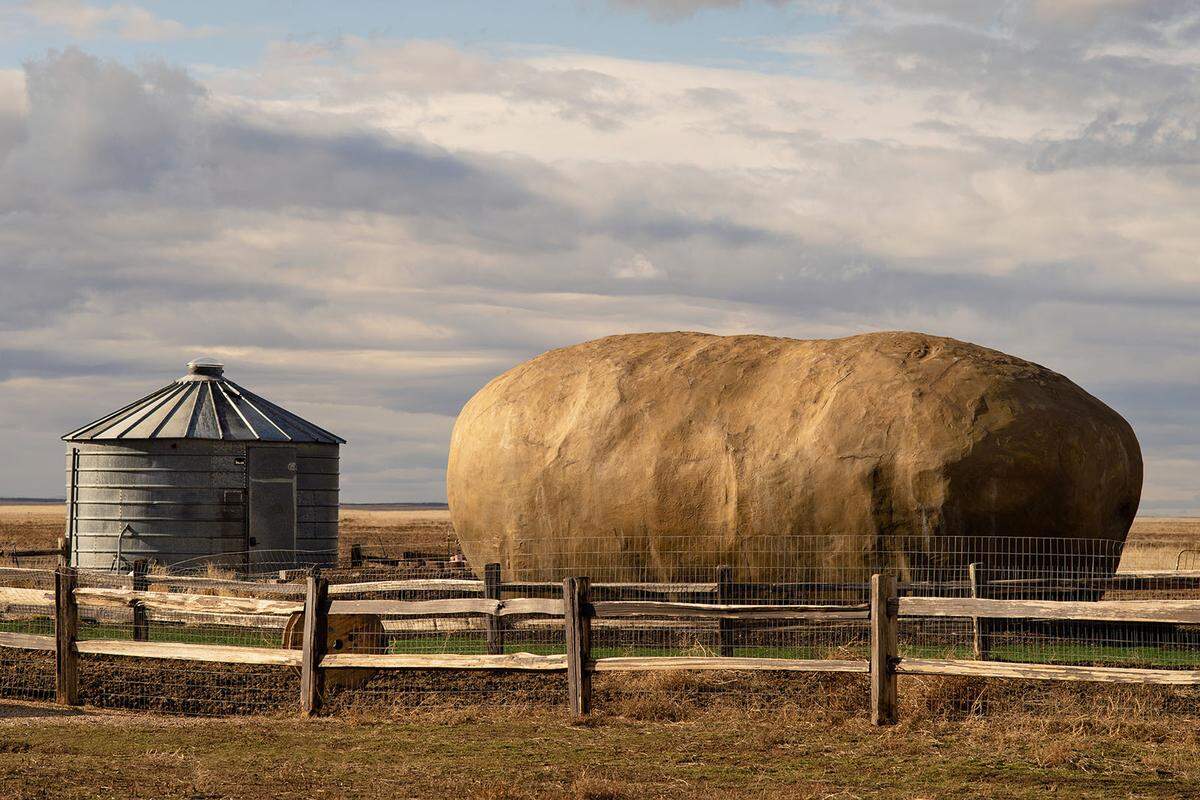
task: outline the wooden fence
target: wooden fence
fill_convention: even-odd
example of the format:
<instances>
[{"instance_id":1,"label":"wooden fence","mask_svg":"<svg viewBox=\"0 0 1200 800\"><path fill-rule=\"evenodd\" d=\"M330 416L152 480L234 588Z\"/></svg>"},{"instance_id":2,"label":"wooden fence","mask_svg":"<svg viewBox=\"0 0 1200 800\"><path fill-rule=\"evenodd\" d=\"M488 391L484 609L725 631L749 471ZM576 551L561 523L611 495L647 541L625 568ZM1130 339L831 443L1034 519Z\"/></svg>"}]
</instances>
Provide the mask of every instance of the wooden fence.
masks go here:
<instances>
[{"instance_id":1,"label":"wooden fence","mask_svg":"<svg viewBox=\"0 0 1200 800\"><path fill-rule=\"evenodd\" d=\"M498 571L487 570L484 581L448 580L400 580L331 585L321 575L308 575L305 585L135 574L131 586L80 587L75 569L60 567L54 574L54 589L0 587L0 606L53 606L54 636L0 631L0 647L54 652L57 702L78 705L80 654L298 667L301 674L299 708L307 716L321 710L323 677L330 670L349 668L391 669L508 670L566 673L571 713L584 716L591 708L591 677L594 673L655 670L755 670L862 673L869 676L872 719L878 725L896 721L897 674L956 675L1178 685L1200 685L1200 670L1154 669L1040 664L990 660L986 621L1005 619L1200 625L1200 599L1077 601L984 598L969 581L970 597L901 596L900 586L890 574L874 575L864 589L865 603L730 602L720 579L714 584L592 584L587 577L571 577L559 583L500 583ZM477 655L325 652L330 616L363 613L399 617L482 616L486 621L487 653ZM815 624L861 620L869 626L869 658L860 660L733 657L734 634L739 624L763 620L797 620ZM592 626L606 621L663 618L717 621L720 656L592 657ZM148 613L285 619L298 612L304 613L301 649L149 641L147 621ZM897 654L900 618L953 618L974 620L975 659L913 659ZM561 619L567 652L557 655L503 652L506 618L515 615ZM133 639L79 639L80 607L133 610ZM357 599L353 595L383 591L479 593L475 596L429 599ZM285 595L284 599L194 593L203 587ZM703 595L715 591L717 603L645 598ZM504 590L546 595L552 587L559 596L502 597ZM186 591L150 591L151 582Z\"/></svg>"}]
</instances>

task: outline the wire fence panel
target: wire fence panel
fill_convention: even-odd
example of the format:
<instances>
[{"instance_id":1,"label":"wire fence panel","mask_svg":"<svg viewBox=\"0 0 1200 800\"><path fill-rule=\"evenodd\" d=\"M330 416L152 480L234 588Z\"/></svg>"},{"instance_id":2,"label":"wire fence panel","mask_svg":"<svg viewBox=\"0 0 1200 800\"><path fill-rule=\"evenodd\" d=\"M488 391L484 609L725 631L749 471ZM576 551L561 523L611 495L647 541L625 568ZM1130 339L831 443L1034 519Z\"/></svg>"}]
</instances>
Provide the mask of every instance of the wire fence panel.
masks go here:
<instances>
[{"instance_id":1,"label":"wire fence panel","mask_svg":"<svg viewBox=\"0 0 1200 800\"><path fill-rule=\"evenodd\" d=\"M1065 602L1200 599L1200 577L1168 572L1122 573L1117 568L1121 558L1121 543L1108 540L1031 539L1023 537L993 537L981 540L962 540L949 549L953 557L937 565L935 581L928 571L905 589L909 596L971 597L1000 600L1041 600ZM1193 626L1162 623L1081 621L983 618L901 618L900 655L909 658L971 659L1046 664L1193 669L1200 665L1200 642Z\"/></svg>"},{"instance_id":2,"label":"wire fence panel","mask_svg":"<svg viewBox=\"0 0 1200 800\"><path fill-rule=\"evenodd\" d=\"M55 659L51 641L51 650L32 649L40 643L35 637L53 637L54 591L54 576L52 572L25 567L0 568L0 587L17 590L0 599L0 637L10 646L0 646L0 697L30 700L52 700L55 695Z\"/></svg>"},{"instance_id":3,"label":"wire fence panel","mask_svg":"<svg viewBox=\"0 0 1200 800\"><path fill-rule=\"evenodd\" d=\"M80 664L80 702L94 706L197 716L222 716L235 714L292 715L296 714L299 681L297 668L158 659L83 655Z\"/></svg>"},{"instance_id":4,"label":"wire fence panel","mask_svg":"<svg viewBox=\"0 0 1200 800\"><path fill-rule=\"evenodd\" d=\"M565 656L562 579L586 575L596 613L590 620L591 659L775 659L791 661L862 662L869 656L871 628L862 614L872 573L893 572L902 598L951 598L1110 605L1132 601L1200 601L1200 574L1184 569L1121 571L1121 543L1099 540L988 536L936 538L749 536L728 540L680 535L665 546L631 552L614 550L611 542L566 538L505 555L502 565L470 565L455 552L439 559L409 552L311 551L223 555L165 568L149 562L124 571L79 571L77 584L80 697L95 705L188 714L285 713L297 712L306 579L316 569L328 583L332 612L323 649L330 655L396 656L406 669L360 666L323 670L326 711L395 708L435 701L564 702L566 685L561 672L501 672L447 657ZM1179 670L1200 670L1200 624L1172 622L900 615L899 658ZM53 572L11 567L0 569L0 696L49 700L55 693L54 652L38 648L54 635ZM617 678L597 676L601 693L651 691L657 696L694 693L698 682L629 673ZM759 689L776 698L787 677L715 676L700 681L712 691ZM160 659L144 642L174 654Z\"/></svg>"}]
</instances>

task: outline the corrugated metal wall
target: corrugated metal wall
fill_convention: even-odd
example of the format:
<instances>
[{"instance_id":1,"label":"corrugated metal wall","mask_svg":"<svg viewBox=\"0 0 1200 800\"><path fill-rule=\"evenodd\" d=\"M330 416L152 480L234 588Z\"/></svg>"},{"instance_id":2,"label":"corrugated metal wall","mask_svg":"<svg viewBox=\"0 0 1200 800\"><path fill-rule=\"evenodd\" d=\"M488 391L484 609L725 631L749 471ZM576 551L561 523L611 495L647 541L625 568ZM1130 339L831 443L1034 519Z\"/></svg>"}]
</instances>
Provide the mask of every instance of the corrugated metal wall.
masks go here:
<instances>
[{"instance_id":1,"label":"corrugated metal wall","mask_svg":"<svg viewBox=\"0 0 1200 800\"><path fill-rule=\"evenodd\" d=\"M203 556L247 551L248 447L288 447L296 450L296 521L295 546L297 550L337 551L339 447L335 444L273 443L203 440L145 440L121 442L70 442L67 451L67 488L74 505L69 510L68 533L72 535L72 563L83 568L112 568L120 555L125 559L150 558L166 565Z\"/></svg>"}]
</instances>

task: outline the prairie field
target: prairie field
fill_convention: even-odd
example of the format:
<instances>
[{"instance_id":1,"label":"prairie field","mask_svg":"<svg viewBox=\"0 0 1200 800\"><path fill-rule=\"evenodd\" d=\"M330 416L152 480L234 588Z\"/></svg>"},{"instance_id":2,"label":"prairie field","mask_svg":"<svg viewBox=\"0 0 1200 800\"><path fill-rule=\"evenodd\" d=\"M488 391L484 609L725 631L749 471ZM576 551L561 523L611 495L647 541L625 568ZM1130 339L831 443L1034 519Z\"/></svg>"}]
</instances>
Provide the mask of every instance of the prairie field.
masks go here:
<instances>
[{"instance_id":1,"label":"prairie field","mask_svg":"<svg viewBox=\"0 0 1200 800\"><path fill-rule=\"evenodd\" d=\"M567 717L560 679L523 675L492 678L478 674L443 674L414 687L407 703L331 709L329 715L305 721L294 716L291 685L273 687L286 696L271 715L203 719L87 708L69 711L51 705L0 700L0 798L160 797L164 798L457 797L496 800L559 797L601 800L710 796L725 798L1183 798L1200 796L1200 692L1195 689L904 676L900 680L900 724L883 729L870 726L864 675L696 673L634 673L597 675L595 712L581 723ZM388 555L444 556L456 547L446 510L346 507L341 514L342 548L355 544ZM1200 519L1145 518L1136 523L1121 568L1142 570L1192 568L1187 552L1200 546ZM0 505L0 549L49 547L63 531L63 506L55 505Z\"/></svg>"},{"instance_id":2,"label":"prairie field","mask_svg":"<svg viewBox=\"0 0 1200 800\"><path fill-rule=\"evenodd\" d=\"M442 508L399 508L383 506L344 506L341 510L339 524L340 546L344 550L355 544L361 545L369 552L396 556L407 552L426 557L445 557L454 553L457 546L448 511ZM1152 570L1200 569L1200 518L1139 517L1135 521L1125 548L1120 570ZM65 504L0 504L0 550L52 547L65 528Z\"/></svg>"},{"instance_id":3,"label":"prairie field","mask_svg":"<svg viewBox=\"0 0 1200 800\"><path fill-rule=\"evenodd\" d=\"M347 548L358 543L373 552L396 552L413 551L429 557L444 557L453 553L456 546L448 511L443 509L359 507L349 506L341 510L339 524L341 548ZM56 539L65 534L65 503L48 504L0 504L0 551L15 549L35 549L53 547Z\"/></svg>"},{"instance_id":4,"label":"prairie field","mask_svg":"<svg viewBox=\"0 0 1200 800\"><path fill-rule=\"evenodd\" d=\"M727 678L678 674L624 676L641 691L616 704L605 697L612 684L598 684L598 710L584 722L572 722L561 707L489 697L374 714L299 719L293 716L194 719L86 709L71 713L50 706L0 701L0 796L13 799L54 797L215 798L410 798L459 797L468 800L631 800L643 798L862 798L904 800L939 798L1194 798L1200 791L1200 725L1195 694L1144 687L1028 684L950 678L901 680L901 722L885 729L869 725L864 676L796 675L785 693L769 695L731 691Z\"/></svg>"}]
</instances>

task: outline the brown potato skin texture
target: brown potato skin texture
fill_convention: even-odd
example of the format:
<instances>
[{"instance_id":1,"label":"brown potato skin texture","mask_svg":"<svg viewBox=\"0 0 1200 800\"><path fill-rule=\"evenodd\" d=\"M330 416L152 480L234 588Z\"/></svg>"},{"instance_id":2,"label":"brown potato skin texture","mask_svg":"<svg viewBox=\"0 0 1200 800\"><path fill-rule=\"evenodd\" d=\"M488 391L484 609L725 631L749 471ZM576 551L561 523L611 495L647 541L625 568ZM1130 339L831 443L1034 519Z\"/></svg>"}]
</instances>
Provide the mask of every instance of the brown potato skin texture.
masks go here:
<instances>
[{"instance_id":1,"label":"brown potato skin texture","mask_svg":"<svg viewBox=\"0 0 1200 800\"><path fill-rule=\"evenodd\" d=\"M462 409L453 431L446 482L452 520L470 564L501 563L507 580L556 580L568 574L590 575L593 580L710 580L717 564L732 565L739 580L857 580L877 569L897 569L902 579L946 579L974 559L1010 572L1022 564L1060 564L1094 573L1111 573L1139 504L1143 469L1137 436L1119 414L1066 378L1038 365L969 343L912 332L873 333L828 341L673 332L613 336L547 352L491 380ZM1092 539L1113 542L1095 559ZM1012 543L1013 537L1039 537L1039 541Z\"/></svg>"}]
</instances>

